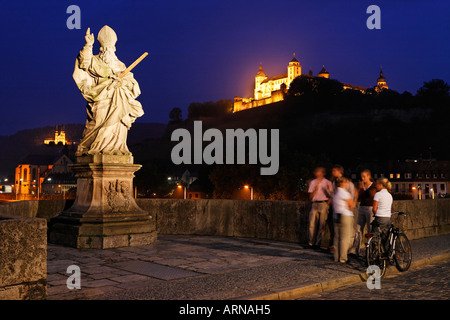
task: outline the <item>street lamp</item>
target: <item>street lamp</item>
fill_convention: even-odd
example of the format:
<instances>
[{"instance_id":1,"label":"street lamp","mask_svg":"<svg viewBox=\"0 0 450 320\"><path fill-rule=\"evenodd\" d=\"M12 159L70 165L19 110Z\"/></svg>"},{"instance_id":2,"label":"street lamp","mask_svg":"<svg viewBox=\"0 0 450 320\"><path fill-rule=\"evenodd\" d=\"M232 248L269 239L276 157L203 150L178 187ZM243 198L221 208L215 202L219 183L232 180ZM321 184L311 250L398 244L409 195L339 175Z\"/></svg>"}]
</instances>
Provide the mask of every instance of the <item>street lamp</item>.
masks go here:
<instances>
[{"instance_id":1,"label":"street lamp","mask_svg":"<svg viewBox=\"0 0 450 320\"><path fill-rule=\"evenodd\" d=\"M414 185L411 189L413 198L414 200L416 197L416 191L417 189Z\"/></svg>"},{"instance_id":2,"label":"street lamp","mask_svg":"<svg viewBox=\"0 0 450 320\"><path fill-rule=\"evenodd\" d=\"M250 189L250 200L253 200L253 187L249 186L250 185L245 185L244 188L246 189Z\"/></svg>"},{"instance_id":3,"label":"street lamp","mask_svg":"<svg viewBox=\"0 0 450 320\"><path fill-rule=\"evenodd\" d=\"M187 194L186 187L184 186L179 184L178 186L177 184L177 188L182 189L183 187L183 199L186 199L186 192Z\"/></svg>"}]
</instances>

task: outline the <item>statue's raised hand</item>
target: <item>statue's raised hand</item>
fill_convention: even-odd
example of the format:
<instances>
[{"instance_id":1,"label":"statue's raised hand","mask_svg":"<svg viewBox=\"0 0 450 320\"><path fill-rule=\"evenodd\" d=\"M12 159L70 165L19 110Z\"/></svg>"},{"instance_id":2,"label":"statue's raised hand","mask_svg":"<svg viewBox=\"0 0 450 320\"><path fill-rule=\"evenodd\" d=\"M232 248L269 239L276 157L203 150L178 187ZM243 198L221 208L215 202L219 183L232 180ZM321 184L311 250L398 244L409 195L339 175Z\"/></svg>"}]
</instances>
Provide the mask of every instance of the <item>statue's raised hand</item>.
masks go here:
<instances>
[{"instance_id":1,"label":"statue's raised hand","mask_svg":"<svg viewBox=\"0 0 450 320\"><path fill-rule=\"evenodd\" d=\"M88 28L86 32L85 38L87 46L88 45L93 45L94 41L94 35L90 33L90 28Z\"/></svg>"}]
</instances>

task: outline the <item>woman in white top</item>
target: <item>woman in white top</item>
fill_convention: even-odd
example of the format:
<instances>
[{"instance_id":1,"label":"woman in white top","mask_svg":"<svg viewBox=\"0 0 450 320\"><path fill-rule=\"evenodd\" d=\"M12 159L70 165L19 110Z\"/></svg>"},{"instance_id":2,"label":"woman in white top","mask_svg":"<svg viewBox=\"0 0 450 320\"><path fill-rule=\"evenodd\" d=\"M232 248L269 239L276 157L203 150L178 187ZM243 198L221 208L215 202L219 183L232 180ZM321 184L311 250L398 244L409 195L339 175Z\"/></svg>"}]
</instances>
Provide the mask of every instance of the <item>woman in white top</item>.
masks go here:
<instances>
[{"instance_id":1,"label":"woman in white top","mask_svg":"<svg viewBox=\"0 0 450 320\"><path fill-rule=\"evenodd\" d=\"M393 197L390 193L391 189L391 184L388 179L382 178L377 180L375 184L377 191L374 197L373 206L373 212L375 216L374 223L381 228L382 235L382 239L384 239L386 232L389 228L391 224L391 210L393 201Z\"/></svg>"},{"instance_id":2,"label":"woman in white top","mask_svg":"<svg viewBox=\"0 0 450 320\"><path fill-rule=\"evenodd\" d=\"M336 184L337 188L333 196L333 200L332 202L334 214L334 254L334 261L343 263L347 262L347 254L351 244L353 227L353 216L354 200L349 191L347 191L349 183L348 179L342 177L336 180Z\"/></svg>"}]
</instances>

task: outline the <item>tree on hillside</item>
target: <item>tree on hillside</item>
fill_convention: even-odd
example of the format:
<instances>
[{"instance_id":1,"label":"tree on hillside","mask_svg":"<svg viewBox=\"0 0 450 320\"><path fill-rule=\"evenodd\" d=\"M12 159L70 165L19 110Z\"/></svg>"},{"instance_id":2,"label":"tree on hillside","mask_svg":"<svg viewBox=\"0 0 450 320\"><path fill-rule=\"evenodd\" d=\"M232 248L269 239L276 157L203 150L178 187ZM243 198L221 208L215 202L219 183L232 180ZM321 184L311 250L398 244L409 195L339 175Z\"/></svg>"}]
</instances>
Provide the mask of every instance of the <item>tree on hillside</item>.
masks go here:
<instances>
[{"instance_id":1,"label":"tree on hillside","mask_svg":"<svg viewBox=\"0 0 450 320\"><path fill-rule=\"evenodd\" d=\"M418 89L417 94L419 97L436 98L448 97L449 95L450 90L450 86L444 81L440 79L433 79L430 81L426 82L425 81L423 86L422 87Z\"/></svg>"},{"instance_id":2,"label":"tree on hillside","mask_svg":"<svg viewBox=\"0 0 450 320\"><path fill-rule=\"evenodd\" d=\"M182 121L182 112L180 108L176 107L170 111L169 116L170 120L169 123L177 123Z\"/></svg>"},{"instance_id":3,"label":"tree on hillside","mask_svg":"<svg viewBox=\"0 0 450 320\"><path fill-rule=\"evenodd\" d=\"M288 94L293 95L311 95L313 94L319 97L335 96L343 92L343 87L342 83L336 80L320 77L312 77L303 75L294 79L290 86Z\"/></svg>"},{"instance_id":4,"label":"tree on hillside","mask_svg":"<svg viewBox=\"0 0 450 320\"><path fill-rule=\"evenodd\" d=\"M195 102L190 104L188 108L188 119L197 119L201 117L213 117L222 116L232 112L233 108L233 102L227 99L223 99L216 102L211 101L202 103Z\"/></svg>"}]
</instances>

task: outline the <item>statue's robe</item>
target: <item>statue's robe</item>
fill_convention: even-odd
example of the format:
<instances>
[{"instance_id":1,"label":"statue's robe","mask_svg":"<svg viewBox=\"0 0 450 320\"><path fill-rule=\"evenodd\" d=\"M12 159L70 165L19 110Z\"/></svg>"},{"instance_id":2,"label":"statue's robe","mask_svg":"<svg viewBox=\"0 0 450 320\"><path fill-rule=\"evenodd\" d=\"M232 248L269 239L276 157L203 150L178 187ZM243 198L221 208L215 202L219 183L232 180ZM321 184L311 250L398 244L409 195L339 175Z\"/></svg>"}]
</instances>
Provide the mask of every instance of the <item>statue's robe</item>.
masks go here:
<instances>
[{"instance_id":1,"label":"statue's robe","mask_svg":"<svg viewBox=\"0 0 450 320\"><path fill-rule=\"evenodd\" d=\"M87 101L87 119L82 138L77 150L77 155L90 154L130 154L126 144L127 132L136 118L144 114L141 103L135 100L141 94L139 86L131 72L124 77L120 86L116 87L111 76L117 76L127 68L119 59L107 64L97 55L93 57L92 46L86 46L81 51L76 60L73 77L83 96Z\"/></svg>"}]
</instances>

